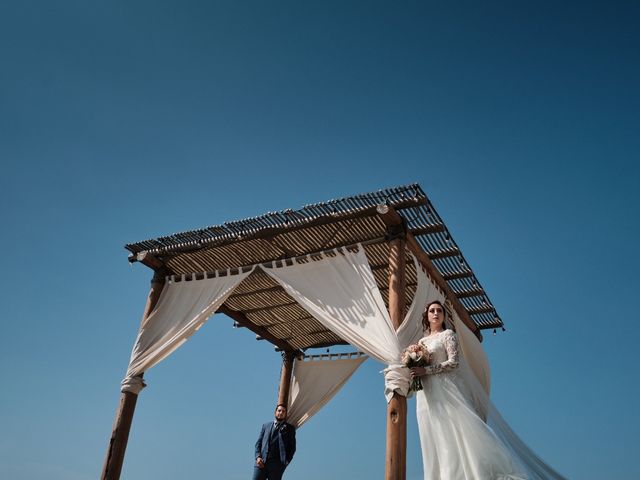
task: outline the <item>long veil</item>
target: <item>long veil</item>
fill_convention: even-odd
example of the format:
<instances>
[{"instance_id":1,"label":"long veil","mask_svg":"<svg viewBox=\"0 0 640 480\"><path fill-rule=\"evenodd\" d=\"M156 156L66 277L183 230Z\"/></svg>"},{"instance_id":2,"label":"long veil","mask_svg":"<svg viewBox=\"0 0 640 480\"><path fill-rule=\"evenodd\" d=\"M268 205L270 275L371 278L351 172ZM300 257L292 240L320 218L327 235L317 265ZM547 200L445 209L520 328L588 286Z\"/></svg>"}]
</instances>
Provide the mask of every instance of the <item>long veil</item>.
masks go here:
<instances>
[{"instance_id":1,"label":"long veil","mask_svg":"<svg viewBox=\"0 0 640 480\"><path fill-rule=\"evenodd\" d=\"M518 471L522 472L523 478L530 480L561 480L565 478L548 465L527 446L510 427L490 400L489 395L489 371L487 358L479 341L464 323L453 313L454 325L461 346L459 370L467 391L477 415L482 418L507 450ZM425 444L421 437L421 443Z\"/></svg>"}]
</instances>

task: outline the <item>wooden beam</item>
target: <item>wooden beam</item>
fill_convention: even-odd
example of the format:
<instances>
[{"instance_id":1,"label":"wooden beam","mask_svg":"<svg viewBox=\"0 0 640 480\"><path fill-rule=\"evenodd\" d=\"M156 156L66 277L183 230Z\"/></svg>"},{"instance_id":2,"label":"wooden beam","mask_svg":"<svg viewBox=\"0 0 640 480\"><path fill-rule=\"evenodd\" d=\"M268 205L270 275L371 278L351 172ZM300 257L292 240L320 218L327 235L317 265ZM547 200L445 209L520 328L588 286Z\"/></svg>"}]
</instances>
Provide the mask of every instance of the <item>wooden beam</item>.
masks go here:
<instances>
[{"instance_id":1,"label":"wooden beam","mask_svg":"<svg viewBox=\"0 0 640 480\"><path fill-rule=\"evenodd\" d=\"M293 369L294 360L296 356L296 352L291 350L282 352L283 361L281 373L281 377L279 387L278 400L277 405L284 405L288 408L288 402Z\"/></svg>"},{"instance_id":2,"label":"wooden beam","mask_svg":"<svg viewBox=\"0 0 640 480\"><path fill-rule=\"evenodd\" d=\"M404 223L400 217L387 217L383 214L383 219L388 226L389 244L389 312L393 325L396 330L401 326L405 313L405 283L406 257L405 253L406 247ZM385 475L385 480L406 480L406 442L407 420L407 401L406 397L395 392L387 407L387 425Z\"/></svg>"},{"instance_id":3,"label":"wooden beam","mask_svg":"<svg viewBox=\"0 0 640 480\"><path fill-rule=\"evenodd\" d=\"M115 418L110 439L102 469L101 480L119 480L133 417L137 401L138 395L131 392L122 392ZM165 283L165 276L166 272L160 265L152 280L150 290L141 322L141 326L145 324L149 316L156 306Z\"/></svg>"},{"instance_id":4,"label":"wooden beam","mask_svg":"<svg viewBox=\"0 0 640 480\"><path fill-rule=\"evenodd\" d=\"M285 341L273 335L265 328L254 324L241 312L230 309L223 304L217 311L217 312L225 314L237 322L241 326L247 328L274 345L284 351L294 351L298 354L302 353L300 352Z\"/></svg>"},{"instance_id":5,"label":"wooden beam","mask_svg":"<svg viewBox=\"0 0 640 480\"><path fill-rule=\"evenodd\" d=\"M137 261L154 270L154 271L158 271L162 270L166 268L164 264L160 260L150 253L146 251L143 251L134 256L130 256L129 261L133 262Z\"/></svg>"}]
</instances>

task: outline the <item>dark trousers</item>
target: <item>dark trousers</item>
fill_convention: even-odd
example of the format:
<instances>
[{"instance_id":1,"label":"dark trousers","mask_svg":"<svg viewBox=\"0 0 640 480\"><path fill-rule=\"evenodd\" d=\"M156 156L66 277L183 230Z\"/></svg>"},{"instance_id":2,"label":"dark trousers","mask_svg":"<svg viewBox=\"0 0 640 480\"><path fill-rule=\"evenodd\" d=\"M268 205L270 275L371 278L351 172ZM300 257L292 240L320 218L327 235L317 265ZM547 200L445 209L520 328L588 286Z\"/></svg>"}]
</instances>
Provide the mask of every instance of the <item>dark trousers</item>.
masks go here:
<instances>
[{"instance_id":1,"label":"dark trousers","mask_svg":"<svg viewBox=\"0 0 640 480\"><path fill-rule=\"evenodd\" d=\"M254 465L254 470L252 480L281 480L286 467L286 466L281 463L277 461L269 461L265 463L265 467L261 469Z\"/></svg>"}]
</instances>

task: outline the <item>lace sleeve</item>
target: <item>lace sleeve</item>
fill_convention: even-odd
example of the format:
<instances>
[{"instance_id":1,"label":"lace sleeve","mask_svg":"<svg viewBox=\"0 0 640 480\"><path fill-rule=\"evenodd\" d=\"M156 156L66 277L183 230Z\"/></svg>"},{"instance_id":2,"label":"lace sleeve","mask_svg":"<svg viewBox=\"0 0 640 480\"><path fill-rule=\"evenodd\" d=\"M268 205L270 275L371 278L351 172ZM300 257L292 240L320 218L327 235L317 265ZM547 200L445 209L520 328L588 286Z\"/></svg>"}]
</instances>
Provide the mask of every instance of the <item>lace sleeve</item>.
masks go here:
<instances>
[{"instance_id":1,"label":"lace sleeve","mask_svg":"<svg viewBox=\"0 0 640 480\"><path fill-rule=\"evenodd\" d=\"M453 331L449 330L444 333L444 343L447 354L447 360L441 363L436 363L425 367L426 374L437 374L451 371L457 368L459 364L459 345L457 336Z\"/></svg>"}]
</instances>

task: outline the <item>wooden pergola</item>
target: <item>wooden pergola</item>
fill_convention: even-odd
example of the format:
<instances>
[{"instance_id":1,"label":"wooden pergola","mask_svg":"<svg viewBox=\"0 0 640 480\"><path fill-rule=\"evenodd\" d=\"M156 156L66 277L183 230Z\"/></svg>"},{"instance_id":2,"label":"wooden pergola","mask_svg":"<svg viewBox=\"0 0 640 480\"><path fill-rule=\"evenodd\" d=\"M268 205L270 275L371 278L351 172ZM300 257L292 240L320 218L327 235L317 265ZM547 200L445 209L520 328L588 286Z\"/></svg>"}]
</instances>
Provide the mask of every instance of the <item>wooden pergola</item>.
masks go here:
<instances>
[{"instance_id":1,"label":"wooden pergola","mask_svg":"<svg viewBox=\"0 0 640 480\"><path fill-rule=\"evenodd\" d=\"M503 323L445 225L420 186L413 184L306 206L298 210L287 210L126 245L130 262L140 262L154 271L142 321L155 309L167 275L195 274L203 277L209 272L228 269L239 270L255 264L280 261L337 248L362 244L396 330L404 317L406 305L410 305L417 283L414 262L406 262L407 251L414 256L441 290L462 321L481 339L481 330L502 327ZM282 287L258 268L240 284L217 311L233 319L236 325L251 330L258 338L271 342L283 356L278 403L287 403L294 359L308 349L347 343L321 324L287 294ZM390 480L405 480L406 472L406 398L396 393L387 408L387 430L385 479ZM101 475L102 480L119 479L138 394L122 392Z\"/></svg>"}]
</instances>

